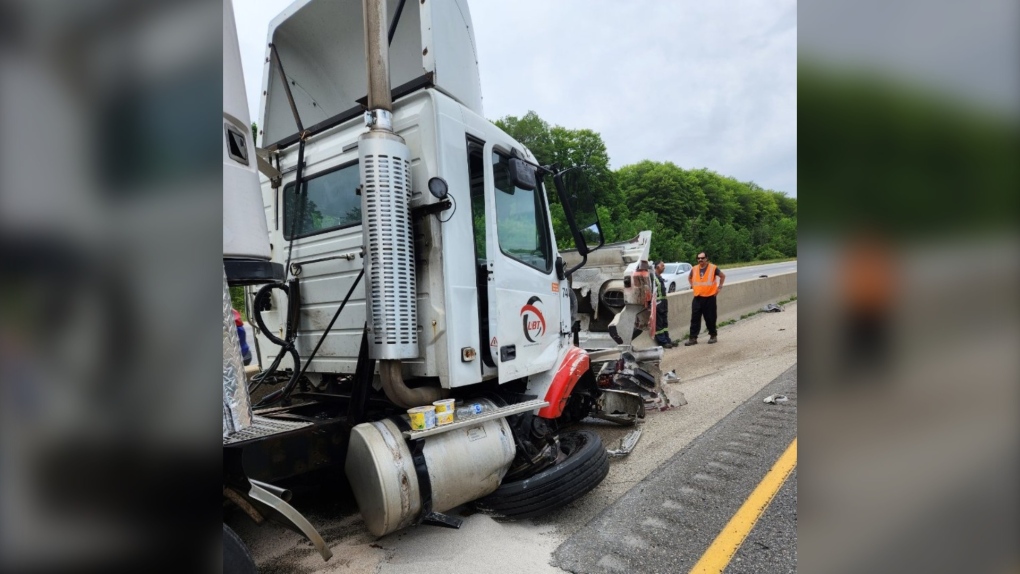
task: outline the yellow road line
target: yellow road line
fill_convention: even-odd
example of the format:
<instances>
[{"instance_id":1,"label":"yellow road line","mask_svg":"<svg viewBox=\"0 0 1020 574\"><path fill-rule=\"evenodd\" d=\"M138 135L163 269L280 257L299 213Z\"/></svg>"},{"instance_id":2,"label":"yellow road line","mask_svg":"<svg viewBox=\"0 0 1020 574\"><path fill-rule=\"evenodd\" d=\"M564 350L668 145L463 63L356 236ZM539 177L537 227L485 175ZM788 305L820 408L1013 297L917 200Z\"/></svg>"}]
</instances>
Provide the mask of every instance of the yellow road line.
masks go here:
<instances>
[{"instance_id":1,"label":"yellow road line","mask_svg":"<svg viewBox=\"0 0 1020 574\"><path fill-rule=\"evenodd\" d=\"M747 536L795 467L797 462L797 441L795 437L789 446L730 520L690 571L691 574L722 573Z\"/></svg>"}]
</instances>

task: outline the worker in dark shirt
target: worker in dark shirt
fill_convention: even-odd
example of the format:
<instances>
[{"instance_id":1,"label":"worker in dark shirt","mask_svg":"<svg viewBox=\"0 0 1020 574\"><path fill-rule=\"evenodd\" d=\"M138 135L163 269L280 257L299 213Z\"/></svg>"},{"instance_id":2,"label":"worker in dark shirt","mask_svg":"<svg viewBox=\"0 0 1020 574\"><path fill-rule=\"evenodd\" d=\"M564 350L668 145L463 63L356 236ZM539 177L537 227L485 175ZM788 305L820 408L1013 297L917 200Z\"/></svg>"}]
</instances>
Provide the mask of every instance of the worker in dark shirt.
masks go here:
<instances>
[{"instance_id":1,"label":"worker in dark shirt","mask_svg":"<svg viewBox=\"0 0 1020 574\"><path fill-rule=\"evenodd\" d=\"M668 307L667 292L664 280L661 275L664 271L665 265L663 261L658 261L655 266L655 273L653 277L656 298L655 319L655 339L658 344L665 348L671 348L677 346L670 338L668 330Z\"/></svg>"}]
</instances>

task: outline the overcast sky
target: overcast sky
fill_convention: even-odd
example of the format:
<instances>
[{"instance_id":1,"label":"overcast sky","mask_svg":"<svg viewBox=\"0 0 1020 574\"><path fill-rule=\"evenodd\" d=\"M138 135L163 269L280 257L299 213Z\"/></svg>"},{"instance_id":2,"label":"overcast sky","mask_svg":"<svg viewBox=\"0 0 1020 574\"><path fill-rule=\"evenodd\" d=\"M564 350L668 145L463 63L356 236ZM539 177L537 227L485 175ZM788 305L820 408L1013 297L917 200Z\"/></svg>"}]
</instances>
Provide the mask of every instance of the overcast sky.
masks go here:
<instances>
[{"instance_id":1,"label":"overcast sky","mask_svg":"<svg viewBox=\"0 0 1020 574\"><path fill-rule=\"evenodd\" d=\"M614 169L643 160L670 161L684 168L705 168L793 196L797 196L796 83L797 15L795 0L740 0L722 3L693 0L644 1L628 0L468 0L477 43L485 116L492 119L534 111L551 124L574 129L587 128L602 134ZM257 119L262 69L268 24L291 0L234 0L234 5L252 119Z\"/></svg>"}]
</instances>

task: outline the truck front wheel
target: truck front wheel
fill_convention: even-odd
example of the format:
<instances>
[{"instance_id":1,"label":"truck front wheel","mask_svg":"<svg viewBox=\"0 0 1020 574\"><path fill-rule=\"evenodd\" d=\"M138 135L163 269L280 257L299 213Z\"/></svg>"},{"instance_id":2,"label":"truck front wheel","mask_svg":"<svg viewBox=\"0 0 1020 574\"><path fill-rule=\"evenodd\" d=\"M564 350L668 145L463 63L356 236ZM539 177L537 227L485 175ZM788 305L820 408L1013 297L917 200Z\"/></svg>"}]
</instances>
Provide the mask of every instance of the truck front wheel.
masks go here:
<instances>
[{"instance_id":1,"label":"truck front wheel","mask_svg":"<svg viewBox=\"0 0 1020 574\"><path fill-rule=\"evenodd\" d=\"M496 491L474 503L479 510L508 517L519 518L534 518L566 505L594 489L608 475L609 465L608 456L599 436L592 431L577 431L562 434L559 438L559 455L555 464L531 476L502 484Z\"/></svg>"}]
</instances>

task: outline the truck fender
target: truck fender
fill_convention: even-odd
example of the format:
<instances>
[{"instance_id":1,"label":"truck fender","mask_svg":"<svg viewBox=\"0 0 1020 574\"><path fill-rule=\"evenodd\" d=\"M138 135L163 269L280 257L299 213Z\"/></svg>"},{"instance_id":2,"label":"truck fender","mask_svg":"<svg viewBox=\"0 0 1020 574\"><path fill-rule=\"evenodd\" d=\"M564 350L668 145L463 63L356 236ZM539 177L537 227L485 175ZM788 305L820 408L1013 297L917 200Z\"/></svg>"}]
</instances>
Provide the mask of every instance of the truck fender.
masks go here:
<instances>
[{"instance_id":1,"label":"truck fender","mask_svg":"<svg viewBox=\"0 0 1020 574\"><path fill-rule=\"evenodd\" d=\"M543 418L554 419L561 416L572 391L576 384L583 374L590 369L590 360L587 352L577 347L572 346L567 348L552 376L551 381L545 393L545 400L549 402L549 405L539 410L538 416Z\"/></svg>"}]
</instances>

